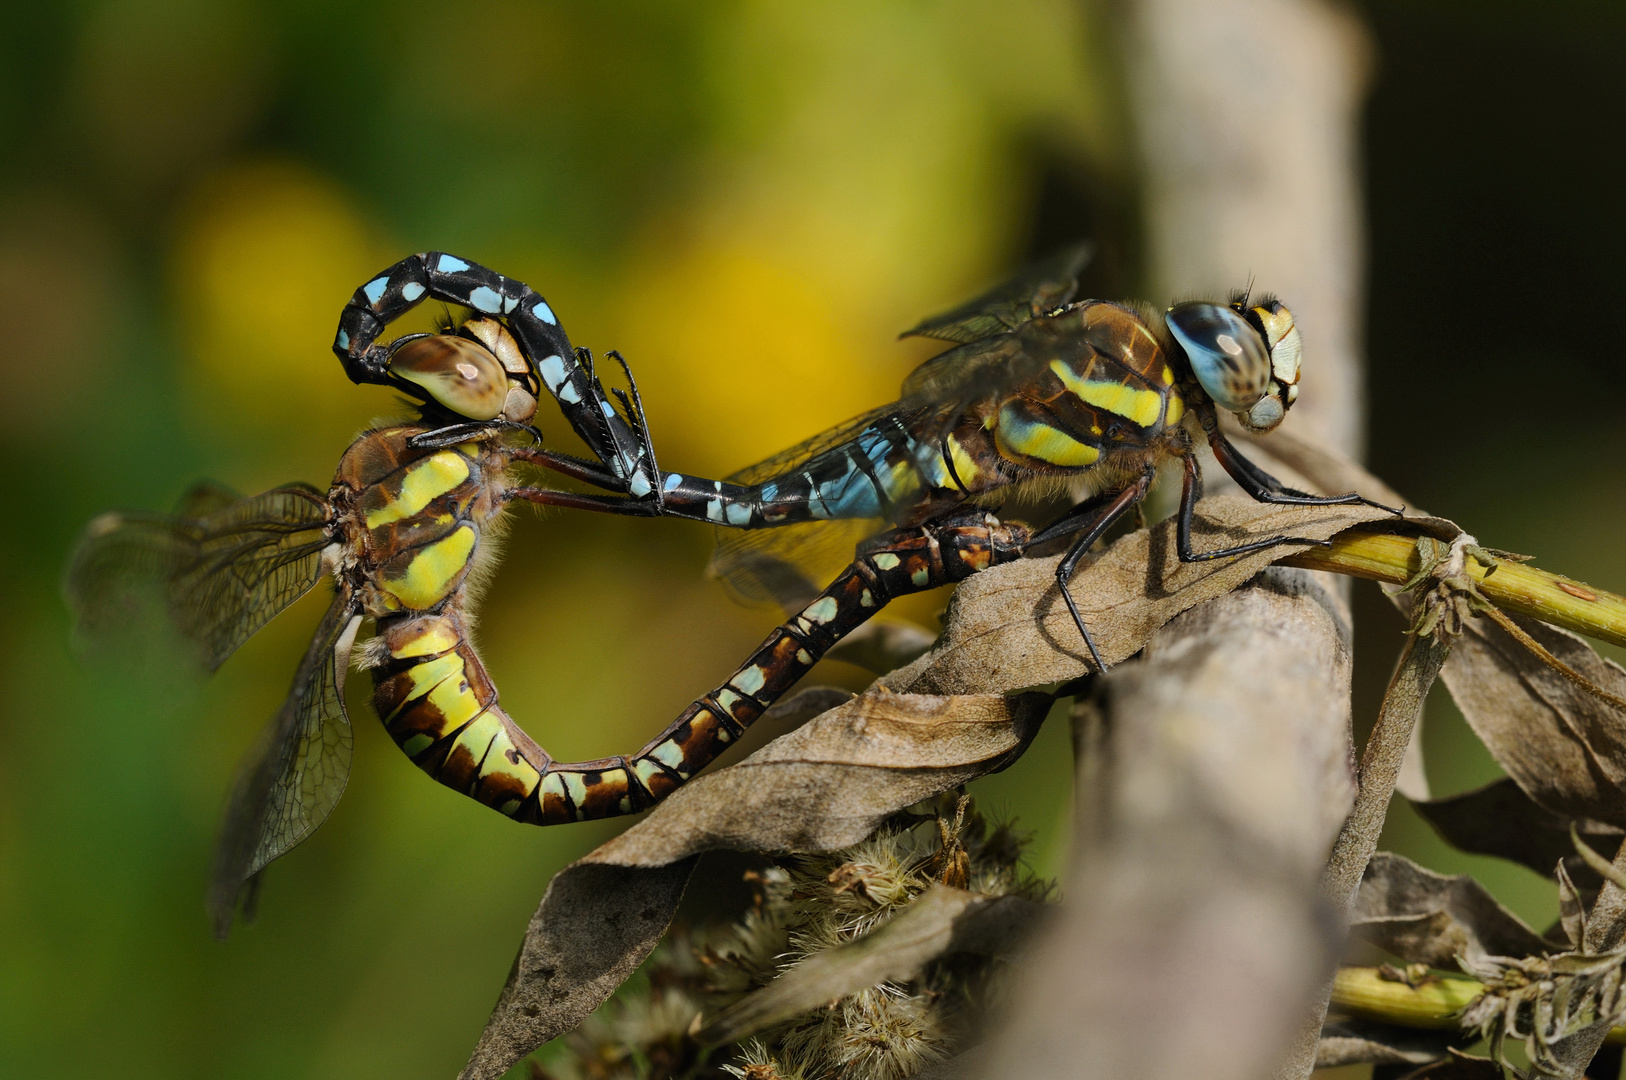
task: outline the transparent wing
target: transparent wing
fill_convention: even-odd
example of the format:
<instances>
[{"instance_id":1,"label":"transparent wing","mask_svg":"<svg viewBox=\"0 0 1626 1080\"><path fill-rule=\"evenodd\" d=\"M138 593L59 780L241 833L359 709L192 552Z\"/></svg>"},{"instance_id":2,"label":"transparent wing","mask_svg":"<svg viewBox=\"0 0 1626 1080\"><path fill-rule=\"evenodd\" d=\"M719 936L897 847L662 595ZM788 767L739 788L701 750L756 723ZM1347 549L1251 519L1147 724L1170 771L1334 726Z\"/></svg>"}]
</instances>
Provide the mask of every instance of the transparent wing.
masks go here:
<instances>
[{"instance_id":1,"label":"transparent wing","mask_svg":"<svg viewBox=\"0 0 1626 1080\"><path fill-rule=\"evenodd\" d=\"M1077 291L1079 275L1094 255L1094 245L1086 242L1072 246L1025 268L1012 278L987 292L949 311L928 318L899 336L924 336L961 343L971 342L1012 329L1024 322L1068 303Z\"/></svg>"},{"instance_id":2,"label":"transparent wing","mask_svg":"<svg viewBox=\"0 0 1626 1080\"><path fill-rule=\"evenodd\" d=\"M290 693L245 762L231 798L218 846L208 900L209 910L217 936L226 937L239 898L262 868L307 838L329 816L344 790L351 763L352 735L343 700L344 675L348 665L349 652L360 617L350 591L341 588L297 669Z\"/></svg>"},{"instance_id":3,"label":"transparent wing","mask_svg":"<svg viewBox=\"0 0 1626 1080\"><path fill-rule=\"evenodd\" d=\"M750 604L773 603L788 611L799 610L827 585L839 571L851 562L856 545L887 525L882 518L816 520L766 529L717 529L717 546L707 572L723 581L738 600ZM905 429L935 431L942 407L916 399L891 403L851 419L727 478L738 484L758 484L783 475L792 474L811 459L854 439L867 427L886 416L896 417ZM913 507L907 502L898 509L903 513Z\"/></svg>"},{"instance_id":4,"label":"transparent wing","mask_svg":"<svg viewBox=\"0 0 1626 1080\"><path fill-rule=\"evenodd\" d=\"M716 529L717 545L707 573L723 582L738 601L751 605L771 603L789 610L799 610L829 582L821 577L828 568L831 576L849 561L854 544L878 528L874 520L820 521L767 529ZM892 403L859 415L727 477L727 481L751 486L797 470L812 458L850 440L874 421L897 411L898 403Z\"/></svg>"},{"instance_id":5,"label":"transparent wing","mask_svg":"<svg viewBox=\"0 0 1626 1080\"><path fill-rule=\"evenodd\" d=\"M329 503L314 488L294 484L245 499L218 485L198 485L183 498L175 516L111 513L92 520L70 561L64 589L81 643L103 641L129 633L149 595L158 592L180 632L199 646L202 662L213 671L246 639L316 584L323 572L321 551L328 545Z\"/></svg>"},{"instance_id":6,"label":"transparent wing","mask_svg":"<svg viewBox=\"0 0 1626 1080\"><path fill-rule=\"evenodd\" d=\"M866 427L882 417L900 411L901 403L894 402L874 409L834 426L764 460L740 470L724 478L730 482L745 485L757 484L795 470L812 458L853 438Z\"/></svg>"},{"instance_id":7,"label":"transparent wing","mask_svg":"<svg viewBox=\"0 0 1626 1080\"><path fill-rule=\"evenodd\" d=\"M737 601L752 605L775 604L788 613L803 609L853 558L857 544L882 529L881 519L843 519L815 521L766 529L744 530L717 529L717 546L707 572L723 581Z\"/></svg>"},{"instance_id":8,"label":"transparent wing","mask_svg":"<svg viewBox=\"0 0 1626 1080\"><path fill-rule=\"evenodd\" d=\"M991 337L956 347L924 362L907 377L903 386L904 400L918 411L932 403L948 424L973 401L998 397L1009 389L1034 378L1047 362L1048 358L1030 355L1016 335L1004 332Z\"/></svg>"}]
</instances>

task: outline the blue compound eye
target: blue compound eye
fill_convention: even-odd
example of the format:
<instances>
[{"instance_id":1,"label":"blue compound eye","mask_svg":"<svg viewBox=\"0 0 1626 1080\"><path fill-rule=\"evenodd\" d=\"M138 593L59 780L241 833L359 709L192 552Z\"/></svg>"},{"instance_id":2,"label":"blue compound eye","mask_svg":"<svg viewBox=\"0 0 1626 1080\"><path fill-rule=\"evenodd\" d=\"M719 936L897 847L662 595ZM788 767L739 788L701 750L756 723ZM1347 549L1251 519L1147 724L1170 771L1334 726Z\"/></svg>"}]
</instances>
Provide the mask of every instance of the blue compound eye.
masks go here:
<instances>
[{"instance_id":1,"label":"blue compound eye","mask_svg":"<svg viewBox=\"0 0 1626 1080\"><path fill-rule=\"evenodd\" d=\"M1272 373L1270 356L1258 332L1230 307L1206 302L1187 302L1170 307L1166 317L1168 327L1185 352L1198 382L1220 408L1231 412L1246 413L1268 393Z\"/></svg>"}]
</instances>

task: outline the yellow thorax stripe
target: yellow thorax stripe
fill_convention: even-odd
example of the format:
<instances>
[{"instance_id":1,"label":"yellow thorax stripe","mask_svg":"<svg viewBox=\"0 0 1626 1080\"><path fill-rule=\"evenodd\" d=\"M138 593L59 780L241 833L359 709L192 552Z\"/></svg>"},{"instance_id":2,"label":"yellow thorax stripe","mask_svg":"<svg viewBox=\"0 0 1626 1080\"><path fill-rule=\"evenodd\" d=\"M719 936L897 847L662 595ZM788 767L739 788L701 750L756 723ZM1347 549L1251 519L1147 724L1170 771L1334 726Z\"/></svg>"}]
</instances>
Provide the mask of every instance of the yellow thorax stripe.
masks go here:
<instances>
[{"instance_id":1,"label":"yellow thorax stripe","mask_svg":"<svg viewBox=\"0 0 1626 1080\"><path fill-rule=\"evenodd\" d=\"M1050 368L1070 391L1086 403L1125 418L1143 428L1152 427L1163 413L1163 395L1156 390L1138 389L1115 382L1082 379L1063 361L1057 359L1050 362Z\"/></svg>"},{"instance_id":2,"label":"yellow thorax stripe","mask_svg":"<svg viewBox=\"0 0 1626 1080\"><path fill-rule=\"evenodd\" d=\"M449 492L468 479L470 473L467 459L458 453L443 450L409 468L402 479L400 494L385 505L366 514L366 527L373 529L405 519L419 513L434 499Z\"/></svg>"},{"instance_id":3,"label":"yellow thorax stripe","mask_svg":"<svg viewBox=\"0 0 1626 1080\"><path fill-rule=\"evenodd\" d=\"M1024 457L1045 462L1063 468L1082 468L1093 464L1100 458L1099 448L1074 438L1062 430L1048 424L1024 419L1009 409L1001 410L995 432L996 446L1005 457Z\"/></svg>"},{"instance_id":4,"label":"yellow thorax stripe","mask_svg":"<svg viewBox=\"0 0 1626 1080\"><path fill-rule=\"evenodd\" d=\"M949 460L952 464L953 470L952 476L945 471L944 482L939 484L940 487L955 487L955 478L960 484L973 485L980 477L981 469L975 460L956 437L951 435L945 440L949 453Z\"/></svg>"},{"instance_id":5,"label":"yellow thorax stripe","mask_svg":"<svg viewBox=\"0 0 1626 1080\"><path fill-rule=\"evenodd\" d=\"M426 546L413 555L404 573L396 578L383 578L381 588L409 609L422 610L438 602L449 592L452 584L467 563L475 542L475 534L470 526L464 525L442 539Z\"/></svg>"}]
</instances>

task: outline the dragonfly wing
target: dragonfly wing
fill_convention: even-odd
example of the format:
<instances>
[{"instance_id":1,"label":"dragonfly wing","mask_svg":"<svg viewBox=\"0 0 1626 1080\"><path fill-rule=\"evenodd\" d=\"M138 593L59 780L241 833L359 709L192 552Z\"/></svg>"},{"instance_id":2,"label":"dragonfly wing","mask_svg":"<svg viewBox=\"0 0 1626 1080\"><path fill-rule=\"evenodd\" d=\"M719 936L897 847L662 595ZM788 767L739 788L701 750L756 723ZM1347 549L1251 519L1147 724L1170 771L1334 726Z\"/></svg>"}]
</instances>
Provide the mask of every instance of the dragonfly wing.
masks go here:
<instances>
[{"instance_id":1,"label":"dragonfly wing","mask_svg":"<svg viewBox=\"0 0 1626 1080\"><path fill-rule=\"evenodd\" d=\"M737 600L751 605L773 603L787 612L802 610L852 560L857 544L880 530L880 519L835 519L757 530L717 529L717 545L707 573L723 581Z\"/></svg>"},{"instance_id":2,"label":"dragonfly wing","mask_svg":"<svg viewBox=\"0 0 1626 1080\"><path fill-rule=\"evenodd\" d=\"M924 336L961 343L971 342L1007 331L1034 317L1054 310L1068 303L1077 291L1079 275L1094 255L1094 245L1086 242L1072 246L1025 268L1009 280L968 302L926 319L899 337Z\"/></svg>"},{"instance_id":3,"label":"dragonfly wing","mask_svg":"<svg viewBox=\"0 0 1626 1080\"><path fill-rule=\"evenodd\" d=\"M80 642L95 642L127 632L145 591L159 589L179 630L199 646L204 664L213 671L245 640L318 582L323 572L322 552L329 542L330 503L313 488L295 484L244 499L217 485L200 485L184 496L176 516L111 513L92 521L70 561L65 588Z\"/></svg>"},{"instance_id":4,"label":"dragonfly wing","mask_svg":"<svg viewBox=\"0 0 1626 1080\"><path fill-rule=\"evenodd\" d=\"M344 675L348 666L350 648L361 617L350 591L341 588L297 669L290 693L242 767L230 801L218 848L207 904L217 937L226 937L240 896L264 867L307 838L329 816L344 790L351 765L352 735L343 700Z\"/></svg>"},{"instance_id":5,"label":"dragonfly wing","mask_svg":"<svg viewBox=\"0 0 1626 1080\"><path fill-rule=\"evenodd\" d=\"M854 544L878 530L876 519L818 521L773 528L748 530L717 528L717 546L707 572L724 582L736 599L748 604L774 603L788 611L799 609L825 587L832 576L851 561ZM726 478L729 482L751 486L794 472L814 457L851 440L876 421L899 411L901 403L891 403L848 420Z\"/></svg>"}]
</instances>

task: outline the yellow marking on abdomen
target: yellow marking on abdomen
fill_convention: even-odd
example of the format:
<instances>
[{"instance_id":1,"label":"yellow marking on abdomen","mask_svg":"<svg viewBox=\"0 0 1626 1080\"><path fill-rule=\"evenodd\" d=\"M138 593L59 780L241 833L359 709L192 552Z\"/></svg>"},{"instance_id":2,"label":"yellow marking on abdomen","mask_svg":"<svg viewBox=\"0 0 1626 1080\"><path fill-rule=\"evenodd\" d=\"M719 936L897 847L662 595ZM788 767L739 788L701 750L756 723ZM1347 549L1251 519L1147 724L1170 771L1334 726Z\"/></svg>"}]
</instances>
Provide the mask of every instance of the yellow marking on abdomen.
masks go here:
<instances>
[{"instance_id":1,"label":"yellow marking on abdomen","mask_svg":"<svg viewBox=\"0 0 1626 1080\"><path fill-rule=\"evenodd\" d=\"M1024 457L1049 463L1064 468L1082 468L1093 464L1100 458L1099 448L1078 440L1061 430L1048 424L1025 419L1008 408L1001 410L995 433L995 446L1004 457L1015 459Z\"/></svg>"},{"instance_id":2,"label":"yellow marking on abdomen","mask_svg":"<svg viewBox=\"0 0 1626 1080\"><path fill-rule=\"evenodd\" d=\"M484 707L464 678L446 678L429 692L427 699L447 720L446 730L454 730L476 716Z\"/></svg>"},{"instance_id":3,"label":"yellow marking on abdomen","mask_svg":"<svg viewBox=\"0 0 1626 1080\"><path fill-rule=\"evenodd\" d=\"M402 702L389 716L383 718L383 722L387 725L413 702L450 679L456 678L460 681L464 669L462 656L452 653L413 666L407 673L413 685Z\"/></svg>"},{"instance_id":4,"label":"yellow marking on abdomen","mask_svg":"<svg viewBox=\"0 0 1626 1080\"><path fill-rule=\"evenodd\" d=\"M469 478L470 472L467 458L455 452L442 451L410 467L402 480L400 494L385 505L366 514L365 525L370 530L408 518L421 512L436 498L452 490Z\"/></svg>"},{"instance_id":5,"label":"yellow marking on abdomen","mask_svg":"<svg viewBox=\"0 0 1626 1080\"><path fill-rule=\"evenodd\" d=\"M1135 388L1118 383L1080 379L1062 360L1051 360L1050 368L1070 391L1086 403L1123 417L1143 428L1148 428L1157 422L1163 410L1163 394L1155 390Z\"/></svg>"},{"instance_id":6,"label":"yellow marking on abdomen","mask_svg":"<svg viewBox=\"0 0 1626 1080\"><path fill-rule=\"evenodd\" d=\"M467 752L474 766L481 766L488 756L493 741L501 731L501 723L492 712L487 711L465 727L456 737L448 753L448 760L461 748ZM478 771L471 775L477 779L481 773Z\"/></svg>"},{"instance_id":7,"label":"yellow marking on abdomen","mask_svg":"<svg viewBox=\"0 0 1626 1080\"><path fill-rule=\"evenodd\" d=\"M404 574L395 578L383 578L380 586L383 591L396 598L405 608L421 610L430 607L445 597L459 574L467 564L475 543L475 534L471 526L464 525L440 540L428 545L413 555Z\"/></svg>"},{"instance_id":8,"label":"yellow marking on abdomen","mask_svg":"<svg viewBox=\"0 0 1626 1080\"><path fill-rule=\"evenodd\" d=\"M447 652L457 646L461 640L456 630L447 620L440 618L424 619L411 627L412 638L389 650L391 656L398 659L408 659L420 656L431 656Z\"/></svg>"}]
</instances>

